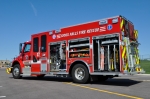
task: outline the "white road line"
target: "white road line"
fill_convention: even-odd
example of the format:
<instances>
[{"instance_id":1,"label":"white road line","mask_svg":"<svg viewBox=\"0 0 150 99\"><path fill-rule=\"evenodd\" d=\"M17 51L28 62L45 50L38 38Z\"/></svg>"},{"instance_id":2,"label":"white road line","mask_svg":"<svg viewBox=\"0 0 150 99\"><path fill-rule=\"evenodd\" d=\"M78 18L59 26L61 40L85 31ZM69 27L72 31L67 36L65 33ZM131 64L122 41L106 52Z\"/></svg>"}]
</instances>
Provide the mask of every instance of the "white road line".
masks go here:
<instances>
[{"instance_id":1,"label":"white road line","mask_svg":"<svg viewBox=\"0 0 150 99\"><path fill-rule=\"evenodd\" d=\"M7 96L0 96L0 98L5 98ZM2 87L1 85L0 87Z\"/></svg>"},{"instance_id":2,"label":"white road line","mask_svg":"<svg viewBox=\"0 0 150 99\"><path fill-rule=\"evenodd\" d=\"M145 81L150 81L150 80L142 80Z\"/></svg>"},{"instance_id":3,"label":"white road line","mask_svg":"<svg viewBox=\"0 0 150 99\"><path fill-rule=\"evenodd\" d=\"M0 96L0 98L5 98L7 96Z\"/></svg>"}]
</instances>

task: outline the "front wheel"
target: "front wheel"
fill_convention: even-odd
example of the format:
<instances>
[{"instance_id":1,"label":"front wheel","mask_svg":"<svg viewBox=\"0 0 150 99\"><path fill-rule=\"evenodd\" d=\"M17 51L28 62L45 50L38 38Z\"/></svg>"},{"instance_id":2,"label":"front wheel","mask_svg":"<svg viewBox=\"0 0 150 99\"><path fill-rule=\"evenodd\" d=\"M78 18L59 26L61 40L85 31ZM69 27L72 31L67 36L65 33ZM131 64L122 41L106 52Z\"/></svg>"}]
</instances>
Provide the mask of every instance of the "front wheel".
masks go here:
<instances>
[{"instance_id":1,"label":"front wheel","mask_svg":"<svg viewBox=\"0 0 150 99\"><path fill-rule=\"evenodd\" d=\"M14 65L14 66L12 70L12 74L14 79L19 79L23 76L19 75L21 74L20 71L20 66L21 65L18 64Z\"/></svg>"},{"instance_id":2,"label":"front wheel","mask_svg":"<svg viewBox=\"0 0 150 99\"><path fill-rule=\"evenodd\" d=\"M87 68L82 64L77 64L73 67L72 72L72 77L74 82L77 83L82 83L83 84L88 82L89 80L89 73Z\"/></svg>"}]
</instances>

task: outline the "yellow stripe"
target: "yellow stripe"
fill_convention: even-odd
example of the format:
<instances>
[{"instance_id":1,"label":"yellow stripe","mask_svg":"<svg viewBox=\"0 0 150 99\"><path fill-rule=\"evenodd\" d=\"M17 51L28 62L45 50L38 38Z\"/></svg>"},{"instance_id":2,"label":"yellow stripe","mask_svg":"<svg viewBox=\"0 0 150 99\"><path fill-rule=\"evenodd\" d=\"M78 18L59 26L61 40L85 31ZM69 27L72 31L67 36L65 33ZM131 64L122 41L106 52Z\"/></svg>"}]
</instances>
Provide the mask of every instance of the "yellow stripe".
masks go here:
<instances>
[{"instance_id":1,"label":"yellow stripe","mask_svg":"<svg viewBox=\"0 0 150 99\"><path fill-rule=\"evenodd\" d=\"M137 65L139 65L139 57L137 57Z\"/></svg>"},{"instance_id":2,"label":"yellow stripe","mask_svg":"<svg viewBox=\"0 0 150 99\"><path fill-rule=\"evenodd\" d=\"M136 39L138 38L138 31L136 30L134 30L134 34Z\"/></svg>"},{"instance_id":3,"label":"yellow stripe","mask_svg":"<svg viewBox=\"0 0 150 99\"><path fill-rule=\"evenodd\" d=\"M123 18L120 25L121 30L122 29L124 22Z\"/></svg>"},{"instance_id":4,"label":"yellow stripe","mask_svg":"<svg viewBox=\"0 0 150 99\"><path fill-rule=\"evenodd\" d=\"M137 58L135 54L135 62L137 65Z\"/></svg>"},{"instance_id":5,"label":"yellow stripe","mask_svg":"<svg viewBox=\"0 0 150 99\"><path fill-rule=\"evenodd\" d=\"M123 48L122 57L123 58L124 58L126 49L125 45Z\"/></svg>"},{"instance_id":6,"label":"yellow stripe","mask_svg":"<svg viewBox=\"0 0 150 99\"><path fill-rule=\"evenodd\" d=\"M136 38L138 38L138 31L136 29Z\"/></svg>"},{"instance_id":7,"label":"yellow stripe","mask_svg":"<svg viewBox=\"0 0 150 99\"><path fill-rule=\"evenodd\" d=\"M137 55L136 57L136 64L138 65L139 64Z\"/></svg>"},{"instance_id":8,"label":"yellow stripe","mask_svg":"<svg viewBox=\"0 0 150 99\"><path fill-rule=\"evenodd\" d=\"M126 51L127 49L125 45L126 45L126 39L124 39L124 42L125 44L123 48L122 57L124 61L124 62L123 66L125 64L124 70L129 70L128 67L128 61Z\"/></svg>"},{"instance_id":9,"label":"yellow stripe","mask_svg":"<svg viewBox=\"0 0 150 99\"><path fill-rule=\"evenodd\" d=\"M124 39L124 45L123 47L122 58L126 57L125 56L126 48L126 45L125 47L126 41L125 43L126 39Z\"/></svg>"},{"instance_id":10,"label":"yellow stripe","mask_svg":"<svg viewBox=\"0 0 150 99\"><path fill-rule=\"evenodd\" d=\"M135 37L137 40L137 34L135 30Z\"/></svg>"},{"instance_id":11,"label":"yellow stripe","mask_svg":"<svg viewBox=\"0 0 150 99\"><path fill-rule=\"evenodd\" d=\"M134 33L136 39L137 37L137 31L135 29Z\"/></svg>"},{"instance_id":12,"label":"yellow stripe","mask_svg":"<svg viewBox=\"0 0 150 99\"><path fill-rule=\"evenodd\" d=\"M139 62L138 51L138 50L139 49L135 48L135 53L136 51L135 56L136 63L138 66Z\"/></svg>"},{"instance_id":13,"label":"yellow stripe","mask_svg":"<svg viewBox=\"0 0 150 99\"><path fill-rule=\"evenodd\" d=\"M100 92L102 92L112 94L119 96L130 98L135 99L143 99L143 98L132 96L126 94L116 93L118 92L113 92L105 90L103 90L95 88L84 86L77 84L70 83L66 83L66 84L70 84L71 85L76 86L87 89L94 90Z\"/></svg>"}]
</instances>

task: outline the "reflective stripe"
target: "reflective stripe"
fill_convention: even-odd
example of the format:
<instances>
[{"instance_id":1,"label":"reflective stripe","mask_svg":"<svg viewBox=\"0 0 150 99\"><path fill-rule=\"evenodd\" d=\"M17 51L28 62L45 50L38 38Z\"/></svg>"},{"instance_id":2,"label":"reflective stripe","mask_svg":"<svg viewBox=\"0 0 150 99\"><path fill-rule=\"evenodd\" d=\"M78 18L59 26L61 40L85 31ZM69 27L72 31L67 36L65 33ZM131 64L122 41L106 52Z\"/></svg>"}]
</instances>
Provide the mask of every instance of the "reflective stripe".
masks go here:
<instances>
[{"instance_id":1,"label":"reflective stripe","mask_svg":"<svg viewBox=\"0 0 150 99\"><path fill-rule=\"evenodd\" d=\"M139 64L139 59L138 55L139 53L137 48L135 48L135 61L137 62L135 62L138 66Z\"/></svg>"},{"instance_id":2,"label":"reflective stripe","mask_svg":"<svg viewBox=\"0 0 150 99\"><path fill-rule=\"evenodd\" d=\"M128 63L126 63L125 68L125 70L128 70Z\"/></svg>"},{"instance_id":3,"label":"reflective stripe","mask_svg":"<svg viewBox=\"0 0 150 99\"><path fill-rule=\"evenodd\" d=\"M128 55L127 57L128 53L127 55L127 50L126 46L127 42L126 38L124 38L124 46L122 46L122 58L123 62L124 70L128 70Z\"/></svg>"},{"instance_id":4,"label":"reflective stripe","mask_svg":"<svg viewBox=\"0 0 150 99\"><path fill-rule=\"evenodd\" d=\"M136 30L134 30L134 35L136 40L138 37L138 31Z\"/></svg>"},{"instance_id":5,"label":"reflective stripe","mask_svg":"<svg viewBox=\"0 0 150 99\"><path fill-rule=\"evenodd\" d=\"M28 60L30 61L23 61L24 66L25 65L36 64L41 64L41 61L33 62L33 60Z\"/></svg>"},{"instance_id":6,"label":"reflective stripe","mask_svg":"<svg viewBox=\"0 0 150 99\"><path fill-rule=\"evenodd\" d=\"M121 31L124 31L124 19L122 18L121 17L121 21L120 25Z\"/></svg>"},{"instance_id":7,"label":"reflective stripe","mask_svg":"<svg viewBox=\"0 0 150 99\"><path fill-rule=\"evenodd\" d=\"M127 47L123 46L122 58L124 58L125 54L126 48Z\"/></svg>"},{"instance_id":8,"label":"reflective stripe","mask_svg":"<svg viewBox=\"0 0 150 99\"><path fill-rule=\"evenodd\" d=\"M41 60L37 61L37 62L33 62L33 60L29 60L29 61L23 61L23 64L41 64ZM47 63L49 63L51 61L48 59L46 60ZM45 60L44 61L45 61Z\"/></svg>"},{"instance_id":9,"label":"reflective stripe","mask_svg":"<svg viewBox=\"0 0 150 99\"><path fill-rule=\"evenodd\" d=\"M122 58L125 58L126 50L126 41L124 37L124 43L123 41L124 45L123 47L122 45L122 51L123 49L122 54Z\"/></svg>"}]
</instances>

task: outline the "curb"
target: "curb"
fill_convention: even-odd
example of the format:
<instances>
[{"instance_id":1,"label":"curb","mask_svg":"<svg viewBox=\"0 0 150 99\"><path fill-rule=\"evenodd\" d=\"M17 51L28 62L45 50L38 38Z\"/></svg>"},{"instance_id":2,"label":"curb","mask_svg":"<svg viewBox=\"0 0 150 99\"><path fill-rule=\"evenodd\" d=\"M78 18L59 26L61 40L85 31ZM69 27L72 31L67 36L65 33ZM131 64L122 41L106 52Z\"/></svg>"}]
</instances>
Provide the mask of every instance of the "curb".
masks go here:
<instances>
[{"instance_id":1,"label":"curb","mask_svg":"<svg viewBox=\"0 0 150 99\"><path fill-rule=\"evenodd\" d=\"M145 75L150 76L150 74L137 74L135 75L138 75L147 76Z\"/></svg>"},{"instance_id":2,"label":"curb","mask_svg":"<svg viewBox=\"0 0 150 99\"><path fill-rule=\"evenodd\" d=\"M8 67L0 67L0 69L6 69Z\"/></svg>"}]
</instances>

